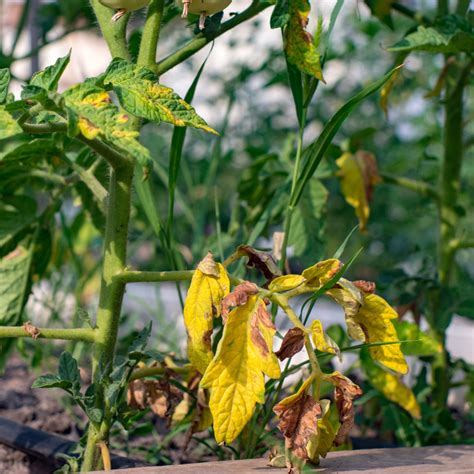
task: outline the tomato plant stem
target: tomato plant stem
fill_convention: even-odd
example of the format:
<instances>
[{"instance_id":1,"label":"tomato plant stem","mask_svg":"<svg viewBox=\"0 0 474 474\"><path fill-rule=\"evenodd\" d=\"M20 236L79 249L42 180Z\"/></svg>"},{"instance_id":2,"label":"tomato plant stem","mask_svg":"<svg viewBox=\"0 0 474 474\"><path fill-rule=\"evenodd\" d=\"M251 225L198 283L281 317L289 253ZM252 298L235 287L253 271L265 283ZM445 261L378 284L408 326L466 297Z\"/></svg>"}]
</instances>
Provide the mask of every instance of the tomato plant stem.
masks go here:
<instances>
[{"instance_id":1,"label":"tomato plant stem","mask_svg":"<svg viewBox=\"0 0 474 474\"><path fill-rule=\"evenodd\" d=\"M148 7L147 16L140 45L139 56L138 54L137 64L154 68L156 61L156 55L160 32L164 6L164 0L151 0L151 1Z\"/></svg>"},{"instance_id":2,"label":"tomato plant stem","mask_svg":"<svg viewBox=\"0 0 474 474\"><path fill-rule=\"evenodd\" d=\"M39 332L38 339L71 340L89 342L94 342L95 338L95 331L91 328L50 329L48 328L36 328ZM17 327L0 327L0 338L14 338L31 337L22 326Z\"/></svg>"}]
</instances>

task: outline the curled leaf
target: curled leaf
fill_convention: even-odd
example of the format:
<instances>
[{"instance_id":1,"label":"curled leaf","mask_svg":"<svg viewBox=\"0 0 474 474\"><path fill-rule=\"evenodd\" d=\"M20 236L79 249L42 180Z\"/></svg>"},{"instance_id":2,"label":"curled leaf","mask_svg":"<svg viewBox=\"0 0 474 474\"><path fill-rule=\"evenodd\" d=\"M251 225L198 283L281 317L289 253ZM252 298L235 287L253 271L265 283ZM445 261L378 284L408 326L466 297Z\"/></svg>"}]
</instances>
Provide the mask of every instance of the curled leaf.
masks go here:
<instances>
[{"instance_id":1,"label":"curled leaf","mask_svg":"<svg viewBox=\"0 0 474 474\"><path fill-rule=\"evenodd\" d=\"M184 320L188 336L188 356L190 361L199 372L204 373L213 357L211 346L211 339L213 328L213 318L221 315L221 301L230 291L230 282L225 268L214 260L210 252L199 264L193 276L187 295L184 308Z\"/></svg>"},{"instance_id":2,"label":"curled leaf","mask_svg":"<svg viewBox=\"0 0 474 474\"><path fill-rule=\"evenodd\" d=\"M352 282L355 287L359 289L365 293L375 293L376 288L376 284L374 282L362 280L357 280Z\"/></svg>"},{"instance_id":3,"label":"curled leaf","mask_svg":"<svg viewBox=\"0 0 474 474\"><path fill-rule=\"evenodd\" d=\"M314 291L318 290L334 277L337 272L342 268L342 263L337 259L329 259L317 263L314 265L306 269L302 272L302 276L306 279L305 287Z\"/></svg>"},{"instance_id":4,"label":"curled leaf","mask_svg":"<svg viewBox=\"0 0 474 474\"><path fill-rule=\"evenodd\" d=\"M318 429L317 436L310 439L307 448L309 458L314 464L319 464L319 456L325 458L327 454L333 446L336 435L337 429L334 425L331 419L331 404L330 400L320 400L321 411L321 415L318 421Z\"/></svg>"},{"instance_id":5,"label":"curled leaf","mask_svg":"<svg viewBox=\"0 0 474 474\"><path fill-rule=\"evenodd\" d=\"M182 398L181 392L174 386L170 384L168 380L135 380L131 382L128 387L127 398L128 405L133 408L142 410L148 407L158 416L161 418L169 417L178 403Z\"/></svg>"},{"instance_id":6,"label":"curled leaf","mask_svg":"<svg viewBox=\"0 0 474 474\"><path fill-rule=\"evenodd\" d=\"M273 410L280 420L278 426L285 438L285 446L297 457L303 460L309 460L310 456L307 449L309 442L317 436L318 430L318 418L321 413L321 408L319 404L308 392L313 378L310 378L301 386L297 393L284 399L275 406Z\"/></svg>"},{"instance_id":7,"label":"curled leaf","mask_svg":"<svg viewBox=\"0 0 474 474\"><path fill-rule=\"evenodd\" d=\"M349 379L336 371L324 377L329 381L335 385L335 400L339 415L339 420L341 424L337 433L334 441L336 445L343 444L349 433L354 423L354 407L353 402L354 398L362 394L362 390Z\"/></svg>"},{"instance_id":8,"label":"curled leaf","mask_svg":"<svg viewBox=\"0 0 474 474\"><path fill-rule=\"evenodd\" d=\"M222 318L226 319L231 309L245 304L250 296L254 295L258 293L258 287L251 282L245 281L235 287L233 291L223 298L221 305L222 309Z\"/></svg>"},{"instance_id":9,"label":"curled leaf","mask_svg":"<svg viewBox=\"0 0 474 474\"><path fill-rule=\"evenodd\" d=\"M365 230L368 220L370 212L369 203L371 200L374 186L381 181L378 172L374 154L360 150L354 154L346 152L340 158L335 161L340 169L338 174L341 180L341 190L348 204L354 208L359 221L361 231Z\"/></svg>"},{"instance_id":10,"label":"curled leaf","mask_svg":"<svg viewBox=\"0 0 474 474\"><path fill-rule=\"evenodd\" d=\"M320 320L314 320L311 325L311 333L312 339L316 349L321 352L325 352L337 355L340 357L340 352L339 348L335 342L324 332L322 324Z\"/></svg>"},{"instance_id":11,"label":"curled leaf","mask_svg":"<svg viewBox=\"0 0 474 474\"><path fill-rule=\"evenodd\" d=\"M291 290L303 284L307 280L302 275L298 275L288 274L290 275L285 275L278 277L271 281L268 288L270 291L277 292L282 292Z\"/></svg>"},{"instance_id":12,"label":"curled leaf","mask_svg":"<svg viewBox=\"0 0 474 474\"><path fill-rule=\"evenodd\" d=\"M236 254L240 256L248 257L247 267L251 268L255 268L259 270L265 277L268 282L281 275L281 271L275 261L272 255L268 253L259 251L247 245L242 245L238 247Z\"/></svg>"},{"instance_id":13,"label":"curled leaf","mask_svg":"<svg viewBox=\"0 0 474 474\"><path fill-rule=\"evenodd\" d=\"M215 438L218 443L230 443L236 438L253 415L256 403L263 403L265 390L264 374L272 378L278 378L280 374L279 364L272 350L272 345L275 328L267 311L265 302L259 296L246 293L246 303L242 305L237 305L229 314L214 358L204 374L200 386L210 390L210 396L209 405L213 419Z\"/></svg>"},{"instance_id":14,"label":"curled leaf","mask_svg":"<svg viewBox=\"0 0 474 474\"><path fill-rule=\"evenodd\" d=\"M304 346L305 340L305 335L302 329L296 328L291 328L285 335L283 339L279 350L275 354L280 361L284 360L293 356L297 353L301 351Z\"/></svg>"}]
</instances>

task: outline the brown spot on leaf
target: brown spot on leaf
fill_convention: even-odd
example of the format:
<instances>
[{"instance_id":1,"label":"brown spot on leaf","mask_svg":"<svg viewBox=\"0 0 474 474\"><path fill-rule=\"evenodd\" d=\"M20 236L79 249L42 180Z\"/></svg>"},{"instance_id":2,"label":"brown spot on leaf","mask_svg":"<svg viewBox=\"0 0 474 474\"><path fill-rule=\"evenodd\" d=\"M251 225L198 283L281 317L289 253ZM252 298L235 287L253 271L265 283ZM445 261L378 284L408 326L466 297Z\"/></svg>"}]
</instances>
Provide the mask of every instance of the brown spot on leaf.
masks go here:
<instances>
[{"instance_id":1,"label":"brown spot on leaf","mask_svg":"<svg viewBox=\"0 0 474 474\"><path fill-rule=\"evenodd\" d=\"M221 305L221 313L225 323L225 321L231 309L231 308L243 305L247 302L249 296L254 295L258 293L258 287L254 284L248 281L244 281L246 282L237 285L233 291L223 298Z\"/></svg>"},{"instance_id":2,"label":"brown spot on leaf","mask_svg":"<svg viewBox=\"0 0 474 474\"><path fill-rule=\"evenodd\" d=\"M41 333L39 329L28 321L27 321L22 326L25 332L34 339L37 339Z\"/></svg>"},{"instance_id":3,"label":"brown spot on leaf","mask_svg":"<svg viewBox=\"0 0 474 474\"><path fill-rule=\"evenodd\" d=\"M361 395L362 391L359 386L355 384L349 379L338 372L334 372L328 376L328 377L335 386L335 399L339 415L339 420L341 424L335 438L334 445L340 445L344 443L354 423L354 416L355 412L353 402L354 398Z\"/></svg>"},{"instance_id":4,"label":"brown spot on leaf","mask_svg":"<svg viewBox=\"0 0 474 474\"><path fill-rule=\"evenodd\" d=\"M267 284L269 282L278 276L281 276L281 271L277 265L272 255L268 253L259 251L247 245L242 245L238 247L237 252L238 255L248 257L247 267L252 268L256 268L264 275L267 280Z\"/></svg>"},{"instance_id":5,"label":"brown spot on leaf","mask_svg":"<svg viewBox=\"0 0 474 474\"><path fill-rule=\"evenodd\" d=\"M301 329L297 328L292 328L286 333L284 337L280 348L275 354L281 361L291 357L302 350L305 341L304 337L304 333Z\"/></svg>"},{"instance_id":6,"label":"brown spot on leaf","mask_svg":"<svg viewBox=\"0 0 474 474\"><path fill-rule=\"evenodd\" d=\"M378 170L377 164L375 156L371 153L363 150L356 151L355 157L361 171L363 178L365 188L365 192L367 201L371 201L373 193L374 186L379 183L381 179L379 175Z\"/></svg>"},{"instance_id":7,"label":"brown spot on leaf","mask_svg":"<svg viewBox=\"0 0 474 474\"><path fill-rule=\"evenodd\" d=\"M356 287L362 291L366 293L375 293L376 288L376 284L374 282L362 280L357 280L352 282L354 285Z\"/></svg>"},{"instance_id":8,"label":"brown spot on leaf","mask_svg":"<svg viewBox=\"0 0 474 474\"><path fill-rule=\"evenodd\" d=\"M203 335L202 341L203 339L203 344L207 347L211 348L211 342L212 330L208 331L206 331Z\"/></svg>"}]
</instances>

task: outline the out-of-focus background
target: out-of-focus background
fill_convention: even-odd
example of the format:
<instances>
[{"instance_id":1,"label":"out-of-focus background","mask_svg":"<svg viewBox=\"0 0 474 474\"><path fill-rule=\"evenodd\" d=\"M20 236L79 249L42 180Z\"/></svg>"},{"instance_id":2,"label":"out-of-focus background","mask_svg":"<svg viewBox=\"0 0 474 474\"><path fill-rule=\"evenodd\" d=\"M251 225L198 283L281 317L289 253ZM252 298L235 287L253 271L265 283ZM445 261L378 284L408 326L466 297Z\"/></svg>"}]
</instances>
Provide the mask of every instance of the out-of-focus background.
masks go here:
<instances>
[{"instance_id":1,"label":"out-of-focus background","mask_svg":"<svg viewBox=\"0 0 474 474\"><path fill-rule=\"evenodd\" d=\"M228 256L237 245L246 241L267 207L273 206L272 216L256 244L260 248L271 250L273 232L282 230L282 207L273 205L275 194L290 172L289 160L298 127L281 48L281 31L269 28L270 9L223 36L159 79L184 97L203 61L208 57L193 103L200 115L222 135L216 137L189 129L182 158L175 210L174 235L180 268L193 268L209 249L219 256ZM334 161L345 150L366 150L375 155L381 173L437 183L442 152L442 110L440 97L432 93L443 66L441 55L410 54L389 98L387 114L381 108L378 94L365 101L342 127L318 175L326 190L314 189L314 196L306 196L290 235L291 268L299 270L333 254L358 221L340 191ZM428 287L436 272L437 216L435 203L408 190L382 182L375 187L367 231L353 233L345 252L346 259L363 247L363 252L350 269L350 278L377 281L378 292L399 308L407 309L406 319L422 318ZM23 1L0 0L0 67L10 67L14 78L12 89L17 95L30 75L71 51L71 62L61 80L59 91L104 71L111 59L87 2L79 0L51 1L29 0L27 10ZM324 70L325 84L321 84L310 107L305 143L312 143L335 110L365 85L377 79L397 63L396 55L386 49L400 39L400 32L413 28L412 20L402 15L393 15L391 27L375 18L364 1L346 0L332 34ZM78 314L94 313L98 276L95 268L101 247L100 222L81 210L80 202L71 199L57 225L55 257L47 278L35 284L25 317L39 325L78 318ZM136 284L128 287L125 303L125 332L143 327L150 320L154 322L153 344L159 349L184 353L185 335L178 292L175 285ZM146 210L137 197L131 236L131 264L143 270L169 270L169 260ZM140 139L151 151L154 162L151 177L158 214L166 215L167 170L172 126L146 125ZM447 345L453 361L460 359L474 363L473 308L467 304L458 307L453 303L453 320L448 330ZM158 50L158 60L165 57L192 37L195 25L179 18L178 9L170 7ZM461 234L472 237L474 229L473 196L474 158L471 146L466 148L459 213L463 214ZM474 291L474 250L459 250L454 280L467 302ZM343 323L343 312L324 299L314 310L325 325ZM315 31L318 17L328 26L334 0L314 1L309 29ZM145 14L140 10L132 15L129 28L132 48L137 43ZM37 365L55 348L34 346L32 357L26 349L28 340L19 349ZM466 409L466 385L451 392L450 403L460 410ZM472 93L466 97L467 138L472 146ZM404 1L403 5L425 11L435 8L435 1ZM244 9L250 1L234 0L224 14L224 18ZM423 363L415 362L409 384L414 385ZM347 357L342 367L349 368L354 360ZM73 247L67 231L74 228ZM26 24L18 37L18 24Z\"/></svg>"}]
</instances>

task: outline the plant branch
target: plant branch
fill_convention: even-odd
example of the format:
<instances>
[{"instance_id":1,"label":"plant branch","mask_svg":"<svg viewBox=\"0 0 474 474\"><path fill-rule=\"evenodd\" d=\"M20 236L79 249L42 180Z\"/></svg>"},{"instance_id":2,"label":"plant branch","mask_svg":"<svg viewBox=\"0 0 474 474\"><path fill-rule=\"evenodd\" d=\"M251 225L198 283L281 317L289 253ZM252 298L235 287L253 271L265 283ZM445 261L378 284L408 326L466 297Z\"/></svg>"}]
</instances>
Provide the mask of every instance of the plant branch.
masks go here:
<instances>
[{"instance_id":1,"label":"plant branch","mask_svg":"<svg viewBox=\"0 0 474 474\"><path fill-rule=\"evenodd\" d=\"M152 376L157 376L166 374L170 372L174 372L178 374L188 374L192 370L193 370L191 366L184 366L182 367L146 367L134 370L130 378L130 381Z\"/></svg>"},{"instance_id":2,"label":"plant branch","mask_svg":"<svg viewBox=\"0 0 474 474\"><path fill-rule=\"evenodd\" d=\"M273 4L265 1L253 1L251 5L245 10L223 23L218 31L211 33L199 33L196 37L181 48L164 59L157 64L154 69L157 74L161 75L180 63L184 61L218 37L242 23L255 16Z\"/></svg>"},{"instance_id":3,"label":"plant branch","mask_svg":"<svg viewBox=\"0 0 474 474\"><path fill-rule=\"evenodd\" d=\"M129 60L130 58L130 54L127 47L126 38L126 32L129 15L129 13L116 22L112 22L112 10L100 3L100 0L91 0L91 5L93 9L105 40L107 44L112 57L117 57Z\"/></svg>"},{"instance_id":4,"label":"plant branch","mask_svg":"<svg viewBox=\"0 0 474 474\"><path fill-rule=\"evenodd\" d=\"M147 15L140 45L139 56L138 54L137 64L150 67L154 67L156 63L156 55L160 32L165 0L151 0L151 1L148 7Z\"/></svg>"},{"instance_id":5,"label":"plant branch","mask_svg":"<svg viewBox=\"0 0 474 474\"><path fill-rule=\"evenodd\" d=\"M126 270L114 276L114 278L124 284L142 282L160 282L183 281L191 280L194 273L194 270L186 271L174 271L152 272L134 271Z\"/></svg>"},{"instance_id":6,"label":"plant branch","mask_svg":"<svg viewBox=\"0 0 474 474\"><path fill-rule=\"evenodd\" d=\"M95 342L95 334L94 329L90 328L55 329L45 328L36 328L39 332L39 334L33 338L45 339L66 340L72 340L88 342ZM0 329L0 338L32 338L32 336L27 332L23 326L15 327L8 327L2 326Z\"/></svg>"},{"instance_id":7,"label":"plant branch","mask_svg":"<svg viewBox=\"0 0 474 474\"><path fill-rule=\"evenodd\" d=\"M399 3L392 3L391 8L401 14L416 21L416 22L427 25L431 24L431 20L427 17L420 13L406 6Z\"/></svg>"},{"instance_id":8,"label":"plant branch","mask_svg":"<svg viewBox=\"0 0 474 474\"><path fill-rule=\"evenodd\" d=\"M282 308L294 326L302 330L306 335L307 330L294 311L289 304L288 300L285 296L278 294L268 294L268 297L275 303Z\"/></svg>"},{"instance_id":9,"label":"plant branch","mask_svg":"<svg viewBox=\"0 0 474 474\"><path fill-rule=\"evenodd\" d=\"M396 185L412 191L422 195L422 196L429 197L437 201L439 200L439 196L437 190L432 186L422 181L414 180L409 178L396 176L390 174L382 173L380 175L384 183Z\"/></svg>"}]
</instances>

